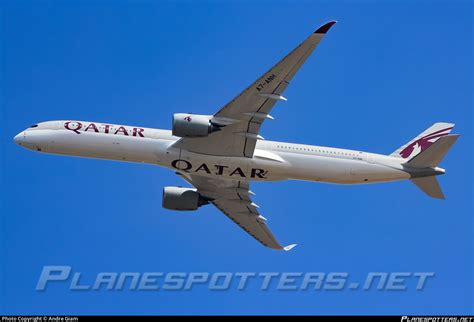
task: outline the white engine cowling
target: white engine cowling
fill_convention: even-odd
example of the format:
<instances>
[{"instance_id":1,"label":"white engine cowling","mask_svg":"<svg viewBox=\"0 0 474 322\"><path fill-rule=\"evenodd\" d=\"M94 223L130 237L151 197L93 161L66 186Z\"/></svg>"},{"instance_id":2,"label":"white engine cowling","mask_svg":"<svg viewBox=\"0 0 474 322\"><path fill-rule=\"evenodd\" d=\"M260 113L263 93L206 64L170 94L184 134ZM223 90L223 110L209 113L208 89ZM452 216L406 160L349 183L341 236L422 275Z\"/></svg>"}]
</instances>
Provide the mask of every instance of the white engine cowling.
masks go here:
<instances>
[{"instance_id":1,"label":"white engine cowling","mask_svg":"<svg viewBox=\"0 0 474 322\"><path fill-rule=\"evenodd\" d=\"M172 128L172 135L180 137L207 137L210 133L221 130L219 126L211 122L212 116L206 115L198 115L182 113L173 113Z\"/></svg>"},{"instance_id":2,"label":"white engine cowling","mask_svg":"<svg viewBox=\"0 0 474 322\"><path fill-rule=\"evenodd\" d=\"M196 190L191 188L173 187L164 187L163 192L162 202L162 206L167 209L184 211L189 210L195 210L203 205L208 204L207 200L201 197L201 196Z\"/></svg>"}]
</instances>

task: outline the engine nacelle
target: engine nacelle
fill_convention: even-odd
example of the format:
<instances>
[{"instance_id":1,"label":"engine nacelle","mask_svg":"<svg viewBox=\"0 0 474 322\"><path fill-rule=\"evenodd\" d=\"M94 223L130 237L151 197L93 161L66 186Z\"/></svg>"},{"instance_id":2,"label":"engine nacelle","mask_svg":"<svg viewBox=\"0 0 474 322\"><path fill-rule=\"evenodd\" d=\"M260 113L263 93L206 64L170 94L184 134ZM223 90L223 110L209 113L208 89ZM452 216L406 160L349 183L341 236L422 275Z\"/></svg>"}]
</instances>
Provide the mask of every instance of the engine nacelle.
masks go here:
<instances>
[{"instance_id":1,"label":"engine nacelle","mask_svg":"<svg viewBox=\"0 0 474 322\"><path fill-rule=\"evenodd\" d=\"M197 115L181 113L173 113L172 128L172 135L180 137L206 137L211 133L220 130L220 126L211 122L212 116L206 115Z\"/></svg>"},{"instance_id":2,"label":"engine nacelle","mask_svg":"<svg viewBox=\"0 0 474 322\"><path fill-rule=\"evenodd\" d=\"M162 206L167 209L184 211L191 210L195 210L199 207L209 203L206 199L202 198L200 194L196 190L191 188L173 187L164 187L163 192L162 202Z\"/></svg>"}]
</instances>

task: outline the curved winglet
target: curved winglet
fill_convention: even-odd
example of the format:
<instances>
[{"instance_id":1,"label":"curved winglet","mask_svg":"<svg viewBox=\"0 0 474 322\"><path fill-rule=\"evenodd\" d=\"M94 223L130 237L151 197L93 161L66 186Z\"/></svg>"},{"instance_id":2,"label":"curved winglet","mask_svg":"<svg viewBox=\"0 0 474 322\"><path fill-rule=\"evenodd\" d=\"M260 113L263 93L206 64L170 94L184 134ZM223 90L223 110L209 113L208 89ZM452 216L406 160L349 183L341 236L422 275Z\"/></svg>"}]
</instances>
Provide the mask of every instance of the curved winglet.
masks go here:
<instances>
[{"instance_id":1,"label":"curved winglet","mask_svg":"<svg viewBox=\"0 0 474 322\"><path fill-rule=\"evenodd\" d=\"M293 244L283 247L284 252L285 251L289 251L295 247L296 246L298 245L296 244Z\"/></svg>"},{"instance_id":2,"label":"curved winglet","mask_svg":"<svg viewBox=\"0 0 474 322\"><path fill-rule=\"evenodd\" d=\"M330 21L323 25L318 28L314 33L323 34L327 33L327 31L338 21L332 20L334 21Z\"/></svg>"}]
</instances>

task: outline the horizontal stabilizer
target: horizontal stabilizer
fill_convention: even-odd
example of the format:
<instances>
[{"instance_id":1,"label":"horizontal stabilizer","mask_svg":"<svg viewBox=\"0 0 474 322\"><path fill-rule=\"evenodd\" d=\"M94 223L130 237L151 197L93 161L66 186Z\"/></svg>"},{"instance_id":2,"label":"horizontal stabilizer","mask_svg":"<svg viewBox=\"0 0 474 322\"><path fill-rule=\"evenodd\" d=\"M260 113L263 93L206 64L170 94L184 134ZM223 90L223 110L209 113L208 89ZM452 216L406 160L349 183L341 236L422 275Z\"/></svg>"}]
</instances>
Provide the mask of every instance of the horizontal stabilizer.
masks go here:
<instances>
[{"instance_id":1,"label":"horizontal stabilizer","mask_svg":"<svg viewBox=\"0 0 474 322\"><path fill-rule=\"evenodd\" d=\"M438 182L436 177L434 176L431 176L427 177L423 177L415 178L411 179L412 182L424 192L429 196L434 198L441 199L445 199L445 197Z\"/></svg>"},{"instance_id":2,"label":"horizontal stabilizer","mask_svg":"<svg viewBox=\"0 0 474 322\"><path fill-rule=\"evenodd\" d=\"M448 151L451 147L456 141L460 135L456 134L454 135L448 135L441 137L424 151L417 155L407 163L409 165L413 167L421 168L430 167L436 167L442 160Z\"/></svg>"}]
</instances>

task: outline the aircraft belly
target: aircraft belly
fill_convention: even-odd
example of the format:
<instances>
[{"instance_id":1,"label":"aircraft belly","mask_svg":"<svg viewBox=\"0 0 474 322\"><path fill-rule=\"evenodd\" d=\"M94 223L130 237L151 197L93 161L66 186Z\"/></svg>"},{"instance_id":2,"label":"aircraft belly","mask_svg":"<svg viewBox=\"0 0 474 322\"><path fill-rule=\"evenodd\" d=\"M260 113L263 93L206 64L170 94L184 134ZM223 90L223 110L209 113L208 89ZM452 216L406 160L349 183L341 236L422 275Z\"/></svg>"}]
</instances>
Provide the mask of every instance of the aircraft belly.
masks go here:
<instances>
[{"instance_id":1,"label":"aircraft belly","mask_svg":"<svg viewBox=\"0 0 474 322\"><path fill-rule=\"evenodd\" d=\"M44 152L49 153L80 156L85 157L135 162L158 163L160 159L160 146L163 141L154 139L112 135L108 135L92 133L84 133L77 134L70 131L59 131L55 130L50 136L50 143L41 150Z\"/></svg>"},{"instance_id":2,"label":"aircraft belly","mask_svg":"<svg viewBox=\"0 0 474 322\"><path fill-rule=\"evenodd\" d=\"M409 178L409 176L406 172L395 169L389 167L358 160L311 155L286 153L279 154L290 164L287 175L289 179L325 182L332 183L350 184L361 183L365 183L398 180Z\"/></svg>"},{"instance_id":3,"label":"aircraft belly","mask_svg":"<svg viewBox=\"0 0 474 322\"><path fill-rule=\"evenodd\" d=\"M407 179L411 176L406 172L386 166L381 165L377 164L373 164L364 162L359 162L359 163L352 165L350 171L351 176L355 182L353 183L363 183L378 182L398 180Z\"/></svg>"}]
</instances>

